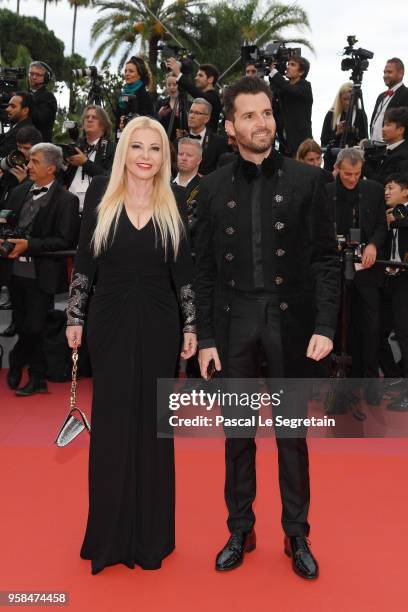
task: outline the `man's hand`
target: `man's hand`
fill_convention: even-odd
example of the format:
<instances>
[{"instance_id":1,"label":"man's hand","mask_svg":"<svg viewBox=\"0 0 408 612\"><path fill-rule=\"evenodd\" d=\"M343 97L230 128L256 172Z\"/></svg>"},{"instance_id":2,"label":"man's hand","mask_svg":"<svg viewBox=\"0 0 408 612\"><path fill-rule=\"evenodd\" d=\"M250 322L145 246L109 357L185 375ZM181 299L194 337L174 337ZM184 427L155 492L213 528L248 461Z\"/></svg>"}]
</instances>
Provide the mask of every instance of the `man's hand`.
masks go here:
<instances>
[{"instance_id":1,"label":"man's hand","mask_svg":"<svg viewBox=\"0 0 408 612\"><path fill-rule=\"evenodd\" d=\"M393 214L393 209L390 209L386 211L386 217L388 228L388 229L390 228L390 224L394 222L395 220L395 218Z\"/></svg>"},{"instance_id":2,"label":"man's hand","mask_svg":"<svg viewBox=\"0 0 408 612\"><path fill-rule=\"evenodd\" d=\"M15 247L10 254L8 258L11 259L15 259L17 258L28 250L28 241L25 239L10 239L7 241L16 245Z\"/></svg>"},{"instance_id":3,"label":"man's hand","mask_svg":"<svg viewBox=\"0 0 408 612\"><path fill-rule=\"evenodd\" d=\"M319 361L327 356L333 349L333 344L332 340L325 336L314 334L311 338L308 347L306 355L307 357L316 361Z\"/></svg>"},{"instance_id":4,"label":"man's hand","mask_svg":"<svg viewBox=\"0 0 408 612\"><path fill-rule=\"evenodd\" d=\"M221 363L219 358L217 349L214 347L210 348L202 349L199 352L199 362L201 377L208 381L210 377L207 372L208 366L213 359L216 371L221 371Z\"/></svg>"},{"instance_id":5,"label":"man's hand","mask_svg":"<svg viewBox=\"0 0 408 612\"><path fill-rule=\"evenodd\" d=\"M373 244L368 244L365 248L362 257L362 264L363 268L369 268L373 266L376 260L377 254L377 250L375 245Z\"/></svg>"},{"instance_id":6,"label":"man's hand","mask_svg":"<svg viewBox=\"0 0 408 612\"><path fill-rule=\"evenodd\" d=\"M14 168L11 168L9 172L16 177L19 183L23 182L27 177L28 173L26 166L18 166Z\"/></svg>"},{"instance_id":7,"label":"man's hand","mask_svg":"<svg viewBox=\"0 0 408 612\"><path fill-rule=\"evenodd\" d=\"M79 325L74 325L70 326L67 326L66 331L66 335L69 347L73 349L74 348L79 348L81 345L83 329L83 326Z\"/></svg>"},{"instance_id":8,"label":"man's hand","mask_svg":"<svg viewBox=\"0 0 408 612\"><path fill-rule=\"evenodd\" d=\"M181 73L181 69L180 64L175 58L169 58L166 62L166 66L171 69L171 70L176 77Z\"/></svg>"},{"instance_id":9,"label":"man's hand","mask_svg":"<svg viewBox=\"0 0 408 612\"><path fill-rule=\"evenodd\" d=\"M78 154L68 157L67 160L71 166L81 166L85 164L88 160L87 156L77 147L75 148Z\"/></svg>"},{"instance_id":10,"label":"man's hand","mask_svg":"<svg viewBox=\"0 0 408 612\"><path fill-rule=\"evenodd\" d=\"M193 356L196 352L197 348L197 337L195 333L184 333L183 349L181 353L181 357L186 360Z\"/></svg>"}]
</instances>

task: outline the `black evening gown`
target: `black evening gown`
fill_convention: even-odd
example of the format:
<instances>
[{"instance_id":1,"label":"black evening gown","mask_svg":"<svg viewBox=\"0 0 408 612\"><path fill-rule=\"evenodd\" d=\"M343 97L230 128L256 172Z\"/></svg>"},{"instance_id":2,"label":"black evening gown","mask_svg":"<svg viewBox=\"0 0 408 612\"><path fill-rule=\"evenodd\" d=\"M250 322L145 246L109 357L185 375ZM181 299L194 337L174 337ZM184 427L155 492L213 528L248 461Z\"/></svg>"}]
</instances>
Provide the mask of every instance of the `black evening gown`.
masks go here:
<instances>
[{"instance_id":1,"label":"black evening gown","mask_svg":"<svg viewBox=\"0 0 408 612\"><path fill-rule=\"evenodd\" d=\"M92 257L90 246L96 218L96 208L107 185L107 178L97 177L87 191L78 252L72 278L68 308L68 324L80 324L84 320L90 287L96 279L96 288L87 314L88 339L93 375L92 428L89 461L89 515L81 556L92 561L92 574L101 571L105 566L122 563L133 569L135 563L146 569L156 569L175 546L174 524L175 496L174 454L173 439L158 439L156 435L156 378L175 376L183 331L194 331L195 316L192 287L192 266L188 242L183 238L176 263L169 253L166 262L158 230L156 238L153 220L139 231L134 227L123 208L114 237L105 253L97 259Z\"/></svg>"}]
</instances>

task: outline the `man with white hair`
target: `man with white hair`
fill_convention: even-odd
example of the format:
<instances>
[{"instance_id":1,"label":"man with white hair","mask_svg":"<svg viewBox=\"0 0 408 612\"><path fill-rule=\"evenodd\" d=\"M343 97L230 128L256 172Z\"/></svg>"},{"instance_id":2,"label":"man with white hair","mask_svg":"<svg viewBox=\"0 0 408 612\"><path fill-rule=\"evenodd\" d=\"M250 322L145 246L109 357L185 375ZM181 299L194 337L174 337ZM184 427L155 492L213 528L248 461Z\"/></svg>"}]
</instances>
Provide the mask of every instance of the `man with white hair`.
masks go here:
<instances>
[{"instance_id":1,"label":"man with white hair","mask_svg":"<svg viewBox=\"0 0 408 612\"><path fill-rule=\"evenodd\" d=\"M202 148L198 141L187 137L178 140L177 165L178 173L174 180L173 185L177 186L178 191L182 194L186 207L189 218L192 216L200 178L198 172L202 157Z\"/></svg>"},{"instance_id":2,"label":"man with white hair","mask_svg":"<svg viewBox=\"0 0 408 612\"><path fill-rule=\"evenodd\" d=\"M211 116L212 106L208 101L203 98L195 98L188 112L188 119L189 137L198 141L202 148L202 161L199 168L199 173L204 176L217 169L218 160L221 155L229 150L226 136L217 135L207 127Z\"/></svg>"},{"instance_id":3,"label":"man with white hair","mask_svg":"<svg viewBox=\"0 0 408 612\"><path fill-rule=\"evenodd\" d=\"M45 357L43 351L43 334L47 313L52 304L54 295L68 288L66 262L64 257L40 256L44 252L53 252L76 248L79 229L78 198L64 189L56 179L56 175L62 166L62 149L50 143L40 143L32 147L28 167L30 182L25 182L14 189L8 202L8 207L13 213L13 223L17 237L0 242L3 256L0 260L0 273L9 286L14 318L19 338L9 356L9 369L7 380L9 388L16 391L16 395L23 396L47 392ZM28 365L29 382L19 390L23 368Z\"/></svg>"}]
</instances>

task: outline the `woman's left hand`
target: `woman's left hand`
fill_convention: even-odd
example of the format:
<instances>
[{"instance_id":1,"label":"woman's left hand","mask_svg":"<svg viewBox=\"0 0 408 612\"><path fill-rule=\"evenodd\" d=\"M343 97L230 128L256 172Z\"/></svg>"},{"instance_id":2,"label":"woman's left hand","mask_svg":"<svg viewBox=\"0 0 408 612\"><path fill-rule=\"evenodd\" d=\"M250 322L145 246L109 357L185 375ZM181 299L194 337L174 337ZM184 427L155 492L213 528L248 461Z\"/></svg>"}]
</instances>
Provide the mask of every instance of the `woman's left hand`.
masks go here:
<instances>
[{"instance_id":1,"label":"woman's left hand","mask_svg":"<svg viewBox=\"0 0 408 612\"><path fill-rule=\"evenodd\" d=\"M197 348L197 337L195 333L184 333L183 349L181 353L181 357L186 360L193 356L196 352Z\"/></svg>"}]
</instances>

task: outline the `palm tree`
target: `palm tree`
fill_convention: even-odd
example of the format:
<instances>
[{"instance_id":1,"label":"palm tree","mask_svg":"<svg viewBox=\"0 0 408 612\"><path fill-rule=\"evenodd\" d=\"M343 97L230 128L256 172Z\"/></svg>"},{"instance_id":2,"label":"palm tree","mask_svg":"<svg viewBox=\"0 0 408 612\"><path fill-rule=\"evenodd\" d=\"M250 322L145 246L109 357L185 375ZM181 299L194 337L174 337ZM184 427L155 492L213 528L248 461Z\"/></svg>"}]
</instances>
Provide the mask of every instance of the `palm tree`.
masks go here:
<instances>
[{"instance_id":1,"label":"palm tree","mask_svg":"<svg viewBox=\"0 0 408 612\"><path fill-rule=\"evenodd\" d=\"M56 4L60 1L58 0L43 0L43 22L46 23L47 9L47 4L51 2L53 2Z\"/></svg>"},{"instance_id":2,"label":"palm tree","mask_svg":"<svg viewBox=\"0 0 408 612\"><path fill-rule=\"evenodd\" d=\"M151 0L147 1L137 0L94 0L94 6L98 7L100 13L106 13L95 22L91 31L91 40L94 44L102 35L104 39L96 50L93 61L101 59L107 60L123 49L119 64L120 69L133 48L138 44L142 52L147 52L150 67L155 78L157 71L158 45L159 41L168 36L164 26L169 26L172 32L184 42L188 36L187 26L193 19L192 9L202 5L202 0L174 0L169 4L164 0Z\"/></svg>"},{"instance_id":3,"label":"palm tree","mask_svg":"<svg viewBox=\"0 0 408 612\"><path fill-rule=\"evenodd\" d=\"M75 51L75 42L76 30L77 12L79 7L88 7L94 4L92 0L69 0L70 6L74 8L74 16L73 23L72 36L71 55L73 55Z\"/></svg>"}]
</instances>

